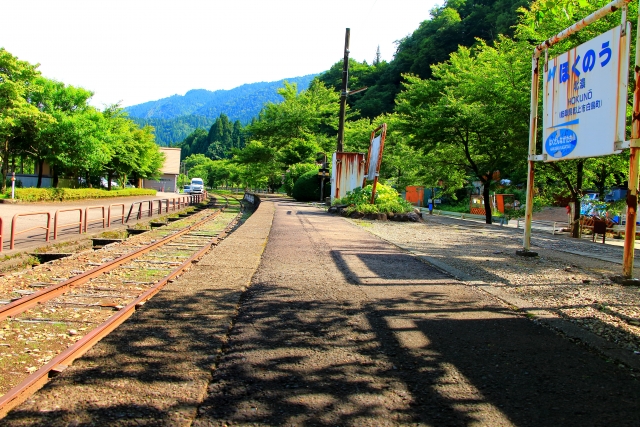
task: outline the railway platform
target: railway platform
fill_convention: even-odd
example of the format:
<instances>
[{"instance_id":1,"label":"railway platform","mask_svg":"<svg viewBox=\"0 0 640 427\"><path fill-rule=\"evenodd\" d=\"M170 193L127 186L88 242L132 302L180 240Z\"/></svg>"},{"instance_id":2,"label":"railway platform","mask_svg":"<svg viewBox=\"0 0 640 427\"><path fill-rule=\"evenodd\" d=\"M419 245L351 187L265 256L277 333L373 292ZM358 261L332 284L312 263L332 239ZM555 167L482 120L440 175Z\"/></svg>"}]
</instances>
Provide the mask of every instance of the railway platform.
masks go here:
<instances>
[{"instance_id":1,"label":"railway platform","mask_svg":"<svg viewBox=\"0 0 640 427\"><path fill-rule=\"evenodd\" d=\"M316 208L284 199L264 200L256 212L191 269L172 282L125 323L0 421L1 426L165 425L169 426L278 425L402 426L406 425L555 426L602 425L631 426L640 424L640 386L634 370L552 330L487 293L354 224Z\"/></svg>"}]
</instances>

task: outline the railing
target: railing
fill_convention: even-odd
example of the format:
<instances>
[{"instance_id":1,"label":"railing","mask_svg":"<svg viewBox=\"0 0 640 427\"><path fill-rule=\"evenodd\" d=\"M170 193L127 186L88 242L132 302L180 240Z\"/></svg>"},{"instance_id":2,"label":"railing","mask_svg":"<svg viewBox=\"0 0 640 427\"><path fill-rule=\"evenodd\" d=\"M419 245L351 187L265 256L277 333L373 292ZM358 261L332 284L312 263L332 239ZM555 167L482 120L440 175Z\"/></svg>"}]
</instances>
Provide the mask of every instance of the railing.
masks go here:
<instances>
[{"instance_id":1,"label":"railing","mask_svg":"<svg viewBox=\"0 0 640 427\"><path fill-rule=\"evenodd\" d=\"M534 220L532 223L532 229L536 229L545 231L551 228L551 234L555 236L556 229L567 225L567 223L563 221L552 221ZM445 216L450 217L463 219L478 220L483 221L486 217L483 215L478 215L474 214L437 210L433 210L433 215ZM495 224L499 224L501 226L509 224L509 221L514 221L514 220L506 220L505 217L497 217L493 216L492 220ZM515 226L517 228L521 228L521 224L523 227L525 222L520 219L515 219ZM422 208L423 217L428 217L428 210Z\"/></svg>"},{"instance_id":2,"label":"railing","mask_svg":"<svg viewBox=\"0 0 640 427\"><path fill-rule=\"evenodd\" d=\"M87 232L89 223L97 222L102 221L102 228L105 228L105 223L106 219L105 212L105 207L103 206L90 206L85 209L85 232ZM89 220L89 211L93 209L100 209L102 210L102 214L101 218L93 219L94 220Z\"/></svg>"},{"instance_id":3,"label":"railing","mask_svg":"<svg viewBox=\"0 0 640 427\"><path fill-rule=\"evenodd\" d=\"M15 236L19 234L25 233L35 229L45 229L46 233L45 238L46 242L49 242L51 216L50 212L34 212L32 213L15 214L12 220L11 230L10 245L10 249L14 249L15 243ZM15 230L18 217L28 216L32 216L34 215L47 215L47 223L46 227L42 226L31 227L31 228L17 232Z\"/></svg>"},{"instance_id":4,"label":"railing","mask_svg":"<svg viewBox=\"0 0 640 427\"><path fill-rule=\"evenodd\" d=\"M142 214L143 204L148 204L148 216L153 216L154 210L153 200L132 202L128 213L125 218L126 205L122 203L108 205L107 215L105 216L105 206L92 206L85 208L84 215L81 208L65 209L57 210L54 215L53 234L53 240L57 240L58 228L78 225L78 232L82 234L83 226L86 233L90 223L102 222L102 228L110 227L112 218L112 209L117 208L121 208L121 214L115 216L116 220L119 216L122 224L129 222L132 213L137 205L137 219L142 219ZM51 224L51 212L33 212L14 215L11 226L10 245L10 250L15 249L15 236L37 229L42 229L46 230L45 241L50 242ZM158 214L162 214L163 210L162 203L166 203L164 211L168 213L171 205L171 211L179 210L195 203L202 202L207 194L181 196L170 199L159 199ZM46 226L38 226L19 231L15 231L18 217L31 216L35 215L47 215L47 221ZM58 215L63 212L71 212L74 211L79 211L79 221L70 223L60 224ZM102 213L101 217L93 219L89 219L89 212L96 209L101 209ZM3 221L0 216L0 253L3 249Z\"/></svg>"},{"instance_id":5,"label":"railing","mask_svg":"<svg viewBox=\"0 0 640 427\"><path fill-rule=\"evenodd\" d=\"M112 207L118 207L118 206L122 207L121 222L123 225L125 222L125 204L121 203L117 204L113 204L109 205L107 217L107 228L109 228L111 224L111 211Z\"/></svg>"},{"instance_id":6,"label":"railing","mask_svg":"<svg viewBox=\"0 0 640 427\"><path fill-rule=\"evenodd\" d=\"M54 219L54 233L53 240L57 240L58 224L58 215L63 212L68 212L79 211L79 222L68 223L58 225L61 227L73 226L78 225L79 229L78 230L78 234L82 234L83 222L83 214L81 208L74 208L70 209L60 209L55 212Z\"/></svg>"},{"instance_id":7,"label":"railing","mask_svg":"<svg viewBox=\"0 0 640 427\"><path fill-rule=\"evenodd\" d=\"M531 222L531 229L546 230L551 225L551 229L552 235L555 235L556 229L558 226L568 226L567 222L561 221L562 222L554 221L550 221L536 220ZM520 228L520 224L524 227L524 220L518 219L516 221L516 228Z\"/></svg>"}]
</instances>

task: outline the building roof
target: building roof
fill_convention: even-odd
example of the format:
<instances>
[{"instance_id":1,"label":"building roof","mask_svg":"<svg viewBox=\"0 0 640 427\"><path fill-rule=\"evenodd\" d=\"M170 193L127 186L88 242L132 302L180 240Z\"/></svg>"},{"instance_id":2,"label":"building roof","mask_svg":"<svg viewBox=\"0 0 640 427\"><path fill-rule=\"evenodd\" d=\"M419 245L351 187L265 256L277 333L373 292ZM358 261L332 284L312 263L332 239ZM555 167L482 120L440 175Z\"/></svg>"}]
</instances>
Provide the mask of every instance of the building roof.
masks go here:
<instances>
[{"instance_id":1,"label":"building roof","mask_svg":"<svg viewBox=\"0 0 640 427\"><path fill-rule=\"evenodd\" d=\"M159 150L165 154L165 161L163 166L161 170L163 174L179 174L180 170L180 160L181 148L160 147Z\"/></svg>"}]
</instances>

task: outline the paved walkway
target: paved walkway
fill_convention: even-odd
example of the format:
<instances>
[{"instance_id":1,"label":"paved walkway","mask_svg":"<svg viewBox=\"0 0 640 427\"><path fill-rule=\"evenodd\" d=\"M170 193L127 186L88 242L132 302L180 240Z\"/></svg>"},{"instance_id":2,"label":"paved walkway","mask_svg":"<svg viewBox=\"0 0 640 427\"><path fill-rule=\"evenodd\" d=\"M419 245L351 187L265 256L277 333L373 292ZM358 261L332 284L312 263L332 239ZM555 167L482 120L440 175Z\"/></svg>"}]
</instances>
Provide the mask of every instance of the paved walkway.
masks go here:
<instances>
[{"instance_id":1,"label":"paved walkway","mask_svg":"<svg viewBox=\"0 0 640 427\"><path fill-rule=\"evenodd\" d=\"M455 279L348 222L309 206L285 201L263 202L257 213L205 260L146 305L138 314L30 400L9 415L0 425L273 425L382 426L386 425L579 426L597 425L640 426L640 385L630 372L505 307L491 297ZM242 291L257 263L275 210L265 252L247 290Z\"/></svg>"}]
</instances>

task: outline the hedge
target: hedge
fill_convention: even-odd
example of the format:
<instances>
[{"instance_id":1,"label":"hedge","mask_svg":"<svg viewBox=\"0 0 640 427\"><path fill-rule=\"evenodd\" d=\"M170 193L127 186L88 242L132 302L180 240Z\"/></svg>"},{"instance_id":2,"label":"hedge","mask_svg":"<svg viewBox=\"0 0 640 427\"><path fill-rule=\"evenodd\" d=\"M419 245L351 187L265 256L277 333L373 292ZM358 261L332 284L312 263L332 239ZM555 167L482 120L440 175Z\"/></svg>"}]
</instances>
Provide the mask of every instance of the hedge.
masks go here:
<instances>
[{"instance_id":1,"label":"hedge","mask_svg":"<svg viewBox=\"0 0 640 427\"><path fill-rule=\"evenodd\" d=\"M137 189L139 188L115 190L110 191L101 189L86 188L80 189L58 188L15 188L15 198L24 201L32 202L43 201L63 201L89 199L110 198L115 197L151 195L155 196L157 190L149 189Z\"/></svg>"},{"instance_id":2,"label":"hedge","mask_svg":"<svg viewBox=\"0 0 640 427\"><path fill-rule=\"evenodd\" d=\"M298 201L318 201L320 198L320 183L321 179L318 175L318 168L305 173L298 178L293 186L292 197ZM323 196L330 196L331 192L331 188L330 181L326 179L323 191Z\"/></svg>"}]
</instances>

